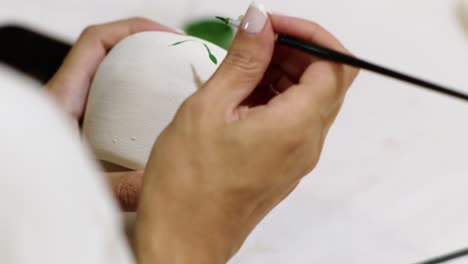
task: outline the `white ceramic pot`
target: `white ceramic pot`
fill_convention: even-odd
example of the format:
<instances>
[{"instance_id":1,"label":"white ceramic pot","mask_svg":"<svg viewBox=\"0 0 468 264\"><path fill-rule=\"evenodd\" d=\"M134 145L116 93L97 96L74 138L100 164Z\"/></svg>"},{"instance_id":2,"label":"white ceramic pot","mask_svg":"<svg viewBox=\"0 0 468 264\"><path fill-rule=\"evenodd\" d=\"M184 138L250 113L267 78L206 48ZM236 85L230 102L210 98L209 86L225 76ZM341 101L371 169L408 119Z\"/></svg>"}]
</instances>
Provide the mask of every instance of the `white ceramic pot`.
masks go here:
<instances>
[{"instance_id":1,"label":"white ceramic pot","mask_svg":"<svg viewBox=\"0 0 468 264\"><path fill-rule=\"evenodd\" d=\"M164 32L146 32L133 35L125 39L113 48L101 64L93 80L88 99L83 128L83 133L96 155L97 159L132 169L143 169L146 163L156 138L170 122L182 102L199 88L200 84L209 79L225 56L227 51L215 45L196 38ZM217 65L210 59L207 47L218 60ZM195 40L172 46L172 44L188 39Z\"/></svg>"}]
</instances>

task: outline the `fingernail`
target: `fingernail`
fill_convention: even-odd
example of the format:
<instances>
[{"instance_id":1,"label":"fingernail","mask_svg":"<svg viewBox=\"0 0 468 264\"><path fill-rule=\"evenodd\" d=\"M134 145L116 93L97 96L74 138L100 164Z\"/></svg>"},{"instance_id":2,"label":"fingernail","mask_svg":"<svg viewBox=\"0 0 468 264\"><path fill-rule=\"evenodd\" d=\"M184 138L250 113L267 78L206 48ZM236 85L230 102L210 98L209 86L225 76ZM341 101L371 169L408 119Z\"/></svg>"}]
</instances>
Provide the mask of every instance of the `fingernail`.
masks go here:
<instances>
[{"instance_id":1,"label":"fingernail","mask_svg":"<svg viewBox=\"0 0 468 264\"><path fill-rule=\"evenodd\" d=\"M263 5L256 2L253 2L248 9L243 19L242 18L241 28L244 32L252 34L256 34L262 31L264 27L267 20L267 11L266 13L265 8Z\"/></svg>"}]
</instances>

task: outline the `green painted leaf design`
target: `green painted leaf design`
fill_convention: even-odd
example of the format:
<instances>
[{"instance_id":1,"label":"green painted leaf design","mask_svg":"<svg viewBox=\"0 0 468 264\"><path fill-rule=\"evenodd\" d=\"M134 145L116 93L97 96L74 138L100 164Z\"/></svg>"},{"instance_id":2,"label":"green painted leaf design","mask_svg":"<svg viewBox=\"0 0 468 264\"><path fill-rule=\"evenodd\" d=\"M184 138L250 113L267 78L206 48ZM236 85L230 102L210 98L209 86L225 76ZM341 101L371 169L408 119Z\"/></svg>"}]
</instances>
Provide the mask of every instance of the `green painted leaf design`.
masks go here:
<instances>
[{"instance_id":1,"label":"green painted leaf design","mask_svg":"<svg viewBox=\"0 0 468 264\"><path fill-rule=\"evenodd\" d=\"M206 49L208 53L210 61L211 60L216 66L218 62L218 61L215 55L213 54L212 53L208 46L204 43L202 43ZM177 42L176 42L168 46L176 46L187 42L194 41L198 42L197 40L193 39L187 39L189 40L185 40Z\"/></svg>"},{"instance_id":2,"label":"green painted leaf design","mask_svg":"<svg viewBox=\"0 0 468 264\"><path fill-rule=\"evenodd\" d=\"M196 41L192 39L187 39L189 40L185 40L177 42L176 42L168 46L176 46L186 42L192 41Z\"/></svg>"},{"instance_id":3,"label":"green painted leaf design","mask_svg":"<svg viewBox=\"0 0 468 264\"><path fill-rule=\"evenodd\" d=\"M203 44L207 50L209 55L210 60L211 60L216 66L218 62L216 56L214 56L208 46L204 43Z\"/></svg>"},{"instance_id":4,"label":"green painted leaf design","mask_svg":"<svg viewBox=\"0 0 468 264\"><path fill-rule=\"evenodd\" d=\"M212 54L209 54L209 57L214 64L217 65L218 62L216 57Z\"/></svg>"}]
</instances>

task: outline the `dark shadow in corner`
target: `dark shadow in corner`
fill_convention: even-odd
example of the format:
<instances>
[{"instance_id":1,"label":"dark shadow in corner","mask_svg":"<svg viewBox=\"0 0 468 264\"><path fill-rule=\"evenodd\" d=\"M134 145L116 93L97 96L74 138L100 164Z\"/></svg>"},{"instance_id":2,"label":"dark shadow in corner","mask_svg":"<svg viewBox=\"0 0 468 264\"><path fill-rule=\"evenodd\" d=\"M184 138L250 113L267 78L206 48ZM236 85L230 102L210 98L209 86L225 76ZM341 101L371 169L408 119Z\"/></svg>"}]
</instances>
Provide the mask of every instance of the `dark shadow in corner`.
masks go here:
<instances>
[{"instance_id":1,"label":"dark shadow in corner","mask_svg":"<svg viewBox=\"0 0 468 264\"><path fill-rule=\"evenodd\" d=\"M48 81L62 64L64 58L71 48L70 44L50 37L18 25L6 25L0 27L0 63L4 63L21 72L44 83Z\"/></svg>"}]
</instances>

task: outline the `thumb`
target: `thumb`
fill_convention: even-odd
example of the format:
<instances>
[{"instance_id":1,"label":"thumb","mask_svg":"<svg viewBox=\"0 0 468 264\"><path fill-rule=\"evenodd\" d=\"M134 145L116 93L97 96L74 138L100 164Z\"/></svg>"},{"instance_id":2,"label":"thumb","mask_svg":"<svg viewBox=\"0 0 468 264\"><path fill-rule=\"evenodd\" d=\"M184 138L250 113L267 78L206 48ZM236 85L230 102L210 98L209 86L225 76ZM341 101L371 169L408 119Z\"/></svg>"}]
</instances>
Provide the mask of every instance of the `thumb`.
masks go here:
<instances>
[{"instance_id":1,"label":"thumb","mask_svg":"<svg viewBox=\"0 0 468 264\"><path fill-rule=\"evenodd\" d=\"M250 5L247 11L225 59L216 72L206 84L203 90L214 96L220 104L234 108L238 106L256 87L262 79L270 63L274 48L275 36L268 15L263 6L255 2Z\"/></svg>"}]
</instances>

